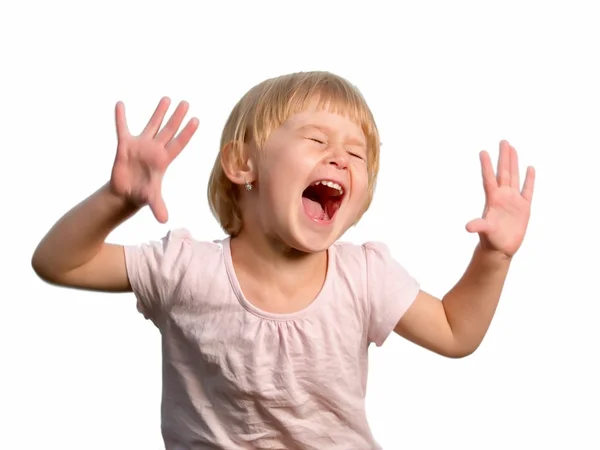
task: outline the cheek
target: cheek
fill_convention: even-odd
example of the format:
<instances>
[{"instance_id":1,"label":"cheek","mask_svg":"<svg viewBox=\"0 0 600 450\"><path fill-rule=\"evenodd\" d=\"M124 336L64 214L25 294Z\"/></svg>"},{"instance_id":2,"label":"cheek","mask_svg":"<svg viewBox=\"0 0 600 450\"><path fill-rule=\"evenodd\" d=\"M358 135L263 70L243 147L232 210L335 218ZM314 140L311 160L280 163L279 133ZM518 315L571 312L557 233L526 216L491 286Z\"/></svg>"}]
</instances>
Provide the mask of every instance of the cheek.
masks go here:
<instances>
[{"instance_id":1,"label":"cheek","mask_svg":"<svg viewBox=\"0 0 600 450\"><path fill-rule=\"evenodd\" d=\"M362 196L366 196L368 187L368 174L365 163L359 162L353 167L352 176L352 191Z\"/></svg>"},{"instance_id":2,"label":"cheek","mask_svg":"<svg viewBox=\"0 0 600 450\"><path fill-rule=\"evenodd\" d=\"M290 202L291 179L289 174L284 168L280 168L276 166L271 166L260 171L259 176L261 189L259 191L260 204L259 207L264 214L271 215Z\"/></svg>"},{"instance_id":3,"label":"cheek","mask_svg":"<svg viewBox=\"0 0 600 450\"><path fill-rule=\"evenodd\" d=\"M287 180L289 181L294 178L294 174L297 174L298 165L303 163L293 156L288 149L275 149L262 161L259 171L259 177L269 184L275 184Z\"/></svg>"},{"instance_id":4,"label":"cheek","mask_svg":"<svg viewBox=\"0 0 600 450\"><path fill-rule=\"evenodd\" d=\"M294 147L284 148L271 149L269 154L262 160L259 169L258 176L260 184L273 192L265 193L269 198L282 198L289 194L290 190L295 190L302 186L309 174L314 169L315 161L304 154L303 149Z\"/></svg>"}]
</instances>

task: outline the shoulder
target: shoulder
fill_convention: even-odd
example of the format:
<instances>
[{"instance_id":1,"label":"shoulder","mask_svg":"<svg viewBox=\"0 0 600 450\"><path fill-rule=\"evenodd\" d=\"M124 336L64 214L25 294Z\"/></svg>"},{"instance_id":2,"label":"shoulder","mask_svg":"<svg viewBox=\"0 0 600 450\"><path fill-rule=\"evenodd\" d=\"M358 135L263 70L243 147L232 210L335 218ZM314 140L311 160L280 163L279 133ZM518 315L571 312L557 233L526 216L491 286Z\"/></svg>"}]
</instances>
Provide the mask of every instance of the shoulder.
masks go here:
<instances>
[{"instance_id":1,"label":"shoulder","mask_svg":"<svg viewBox=\"0 0 600 450\"><path fill-rule=\"evenodd\" d=\"M332 260L337 273L347 279L352 279L354 284L360 282L365 289L372 282L373 278L383 271L389 270L386 268L394 263L387 245L379 242L367 242L358 244L349 242L337 241L331 248L334 254Z\"/></svg>"},{"instance_id":2,"label":"shoulder","mask_svg":"<svg viewBox=\"0 0 600 450\"><path fill-rule=\"evenodd\" d=\"M344 272L344 278L354 286L359 286L364 295L360 297L364 302L364 318L369 341L381 346L415 298L419 290L419 284L392 255L389 246L379 241L370 241L360 244L340 242L334 244L337 269Z\"/></svg>"},{"instance_id":3,"label":"shoulder","mask_svg":"<svg viewBox=\"0 0 600 450\"><path fill-rule=\"evenodd\" d=\"M167 306L177 292L186 286L196 286L201 285L216 275L222 266L224 241L202 241L195 239L189 229L179 228L168 231L162 238L148 241L140 244L125 246L126 267L131 286L138 299L138 309L147 317L157 317Z\"/></svg>"},{"instance_id":4,"label":"shoulder","mask_svg":"<svg viewBox=\"0 0 600 450\"><path fill-rule=\"evenodd\" d=\"M222 256L223 241L202 241L195 239L190 231L184 228L176 228L168 231L162 238L148 241L135 245L129 245L125 247L126 260L131 276L138 270L142 273L160 275L165 278L172 279L186 271L189 266L195 264L210 265L211 261L219 261Z\"/></svg>"},{"instance_id":5,"label":"shoulder","mask_svg":"<svg viewBox=\"0 0 600 450\"><path fill-rule=\"evenodd\" d=\"M357 244L346 242L338 242L334 244L337 266L346 272L351 272L351 276L358 277L366 281L367 285L381 285L392 282L394 284L412 279L408 272L400 262L394 257L390 248L387 244L377 241L369 241L361 244Z\"/></svg>"},{"instance_id":6,"label":"shoulder","mask_svg":"<svg viewBox=\"0 0 600 450\"><path fill-rule=\"evenodd\" d=\"M391 254L389 248L386 244L376 241L370 241L358 244L342 241L338 241L333 246L337 257L341 260L350 263L359 264L363 266L367 265L369 260L374 258L379 259L391 259Z\"/></svg>"},{"instance_id":7,"label":"shoulder","mask_svg":"<svg viewBox=\"0 0 600 450\"><path fill-rule=\"evenodd\" d=\"M206 254L216 253L220 252L222 248L223 240L205 241L196 239L188 229L184 228L176 228L168 231L160 239L152 240L136 245L130 247L134 249L152 249L156 252L164 254L184 254L191 255L199 252Z\"/></svg>"},{"instance_id":8,"label":"shoulder","mask_svg":"<svg viewBox=\"0 0 600 450\"><path fill-rule=\"evenodd\" d=\"M168 231L161 240L166 246L180 246L189 251L205 250L210 251L215 251L221 248L222 240L207 241L203 240L199 240L195 238L189 229L185 228L176 228Z\"/></svg>"}]
</instances>

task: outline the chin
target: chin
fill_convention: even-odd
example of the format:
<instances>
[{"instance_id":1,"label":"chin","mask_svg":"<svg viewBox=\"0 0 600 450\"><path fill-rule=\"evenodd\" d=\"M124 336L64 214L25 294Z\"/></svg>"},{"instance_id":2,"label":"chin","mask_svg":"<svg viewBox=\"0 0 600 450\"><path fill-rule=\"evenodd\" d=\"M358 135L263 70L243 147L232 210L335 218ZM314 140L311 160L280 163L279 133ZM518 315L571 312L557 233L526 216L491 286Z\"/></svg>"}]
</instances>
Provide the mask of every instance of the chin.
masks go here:
<instances>
[{"instance_id":1,"label":"chin","mask_svg":"<svg viewBox=\"0 0 600 450\"><path fill-rule=\"evenodd\" d=\"M344 211L339 211L328 220L317 220L307 214L301 204L298 209L289 221L288 231L284 239L287 245L301 252L308 253L317 253L325 251L341 237L350 226L352 222L345 217Z\"/></svg>"},{"instance_id":2,"label":"chin","mask_svg":"<svg viewBox=\"0 0 600 450\"><path fill-rule=\"evenodd\" d=\"M264 225L271 235L277 238L285 247L309 254L319 253L328 250L355 222L358 213L360 198L350 198L347 187L342 183L329 180L317 180L304 189L299 197L273 202L269 210L260 215ZM286 204L290 207L281 209L276 207L277 204L282 205Z\"/></svg>"},{"instance_id":3,"label":"chin","mask_svg":"<svg viewBox=\"0 0 600 450\"><path fill-rule=\"evenodd\" d=\"M308 233L299 232L301 233L294 233L290 240L290 247L303 253L311 253L309 254L319 253L325 251L337 240L339 236L330 236L312 235Z\"/></svg>"}]
</instances>

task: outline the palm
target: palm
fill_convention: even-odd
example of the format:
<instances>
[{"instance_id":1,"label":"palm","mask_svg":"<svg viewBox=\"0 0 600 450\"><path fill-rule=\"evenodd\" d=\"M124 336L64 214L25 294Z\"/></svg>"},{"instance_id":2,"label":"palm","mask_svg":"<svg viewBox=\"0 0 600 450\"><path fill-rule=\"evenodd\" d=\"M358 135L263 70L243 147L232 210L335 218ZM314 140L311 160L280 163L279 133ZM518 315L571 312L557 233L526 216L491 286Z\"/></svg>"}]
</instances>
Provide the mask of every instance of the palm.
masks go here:
<instances>
[{"instance_id":1,"label":"palm","mask_svg":"<svg viewBox=\"0 0 600 450\"><path fill-rule=\"evenodd\" d=\"M524 238L529 220L534 184L535 173L532 167L528 168L522 190L519 190L520 184L517 151L505 141L501 141L497 173L494 173L489 156L485 151L481 153L482 172L486 201L484 212L481 218L473 220L467 224L467 231L479 233L482 247L486 249L500 252L511 258L517 251Z\"/></svg>"},{"instance_id":2,"label":"palm","mask_svg":"<svg viewBox=\"0 0 600 450\"><path fill-rule=\"evenodd\" d=\"M116 106L116 121L118 140L117 152L111 178L111 185L114 191L138 206L149 205L157 220L162 223L167 221L168 215L161 191L163 177L169 165L185 147L197 129L198 123L197 119L191 119L176 138L175 135L180 126L188 108L187 103L181 102L165 126L160 129L163 120L169 105L169 99L163 97L143 132L138 136L132 136L127 127L123 103L118 102Z\"/></svg>"}]
</instances>

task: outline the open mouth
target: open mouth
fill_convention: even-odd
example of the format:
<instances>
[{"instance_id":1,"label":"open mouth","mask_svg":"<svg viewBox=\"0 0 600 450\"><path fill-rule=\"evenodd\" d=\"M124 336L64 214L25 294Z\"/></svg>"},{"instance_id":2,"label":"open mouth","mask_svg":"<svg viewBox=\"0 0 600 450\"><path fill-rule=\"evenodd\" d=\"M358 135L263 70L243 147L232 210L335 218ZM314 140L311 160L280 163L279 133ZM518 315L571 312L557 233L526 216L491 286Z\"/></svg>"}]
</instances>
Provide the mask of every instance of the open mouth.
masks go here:
<instances>
[{"instance_id":1,"label":"open mouth","mask_svg":"<svg viewBox=\"0 0 600 450\"><path fill-rule=\"evenodd\" d=\"M304 209L308 216L316 221L327 222L331 221L341 204L344 196L344 189L338 184L328 180L320 180L313 183L306 188L302 195L302 200Z\"/></svg>"}]
</instances>

